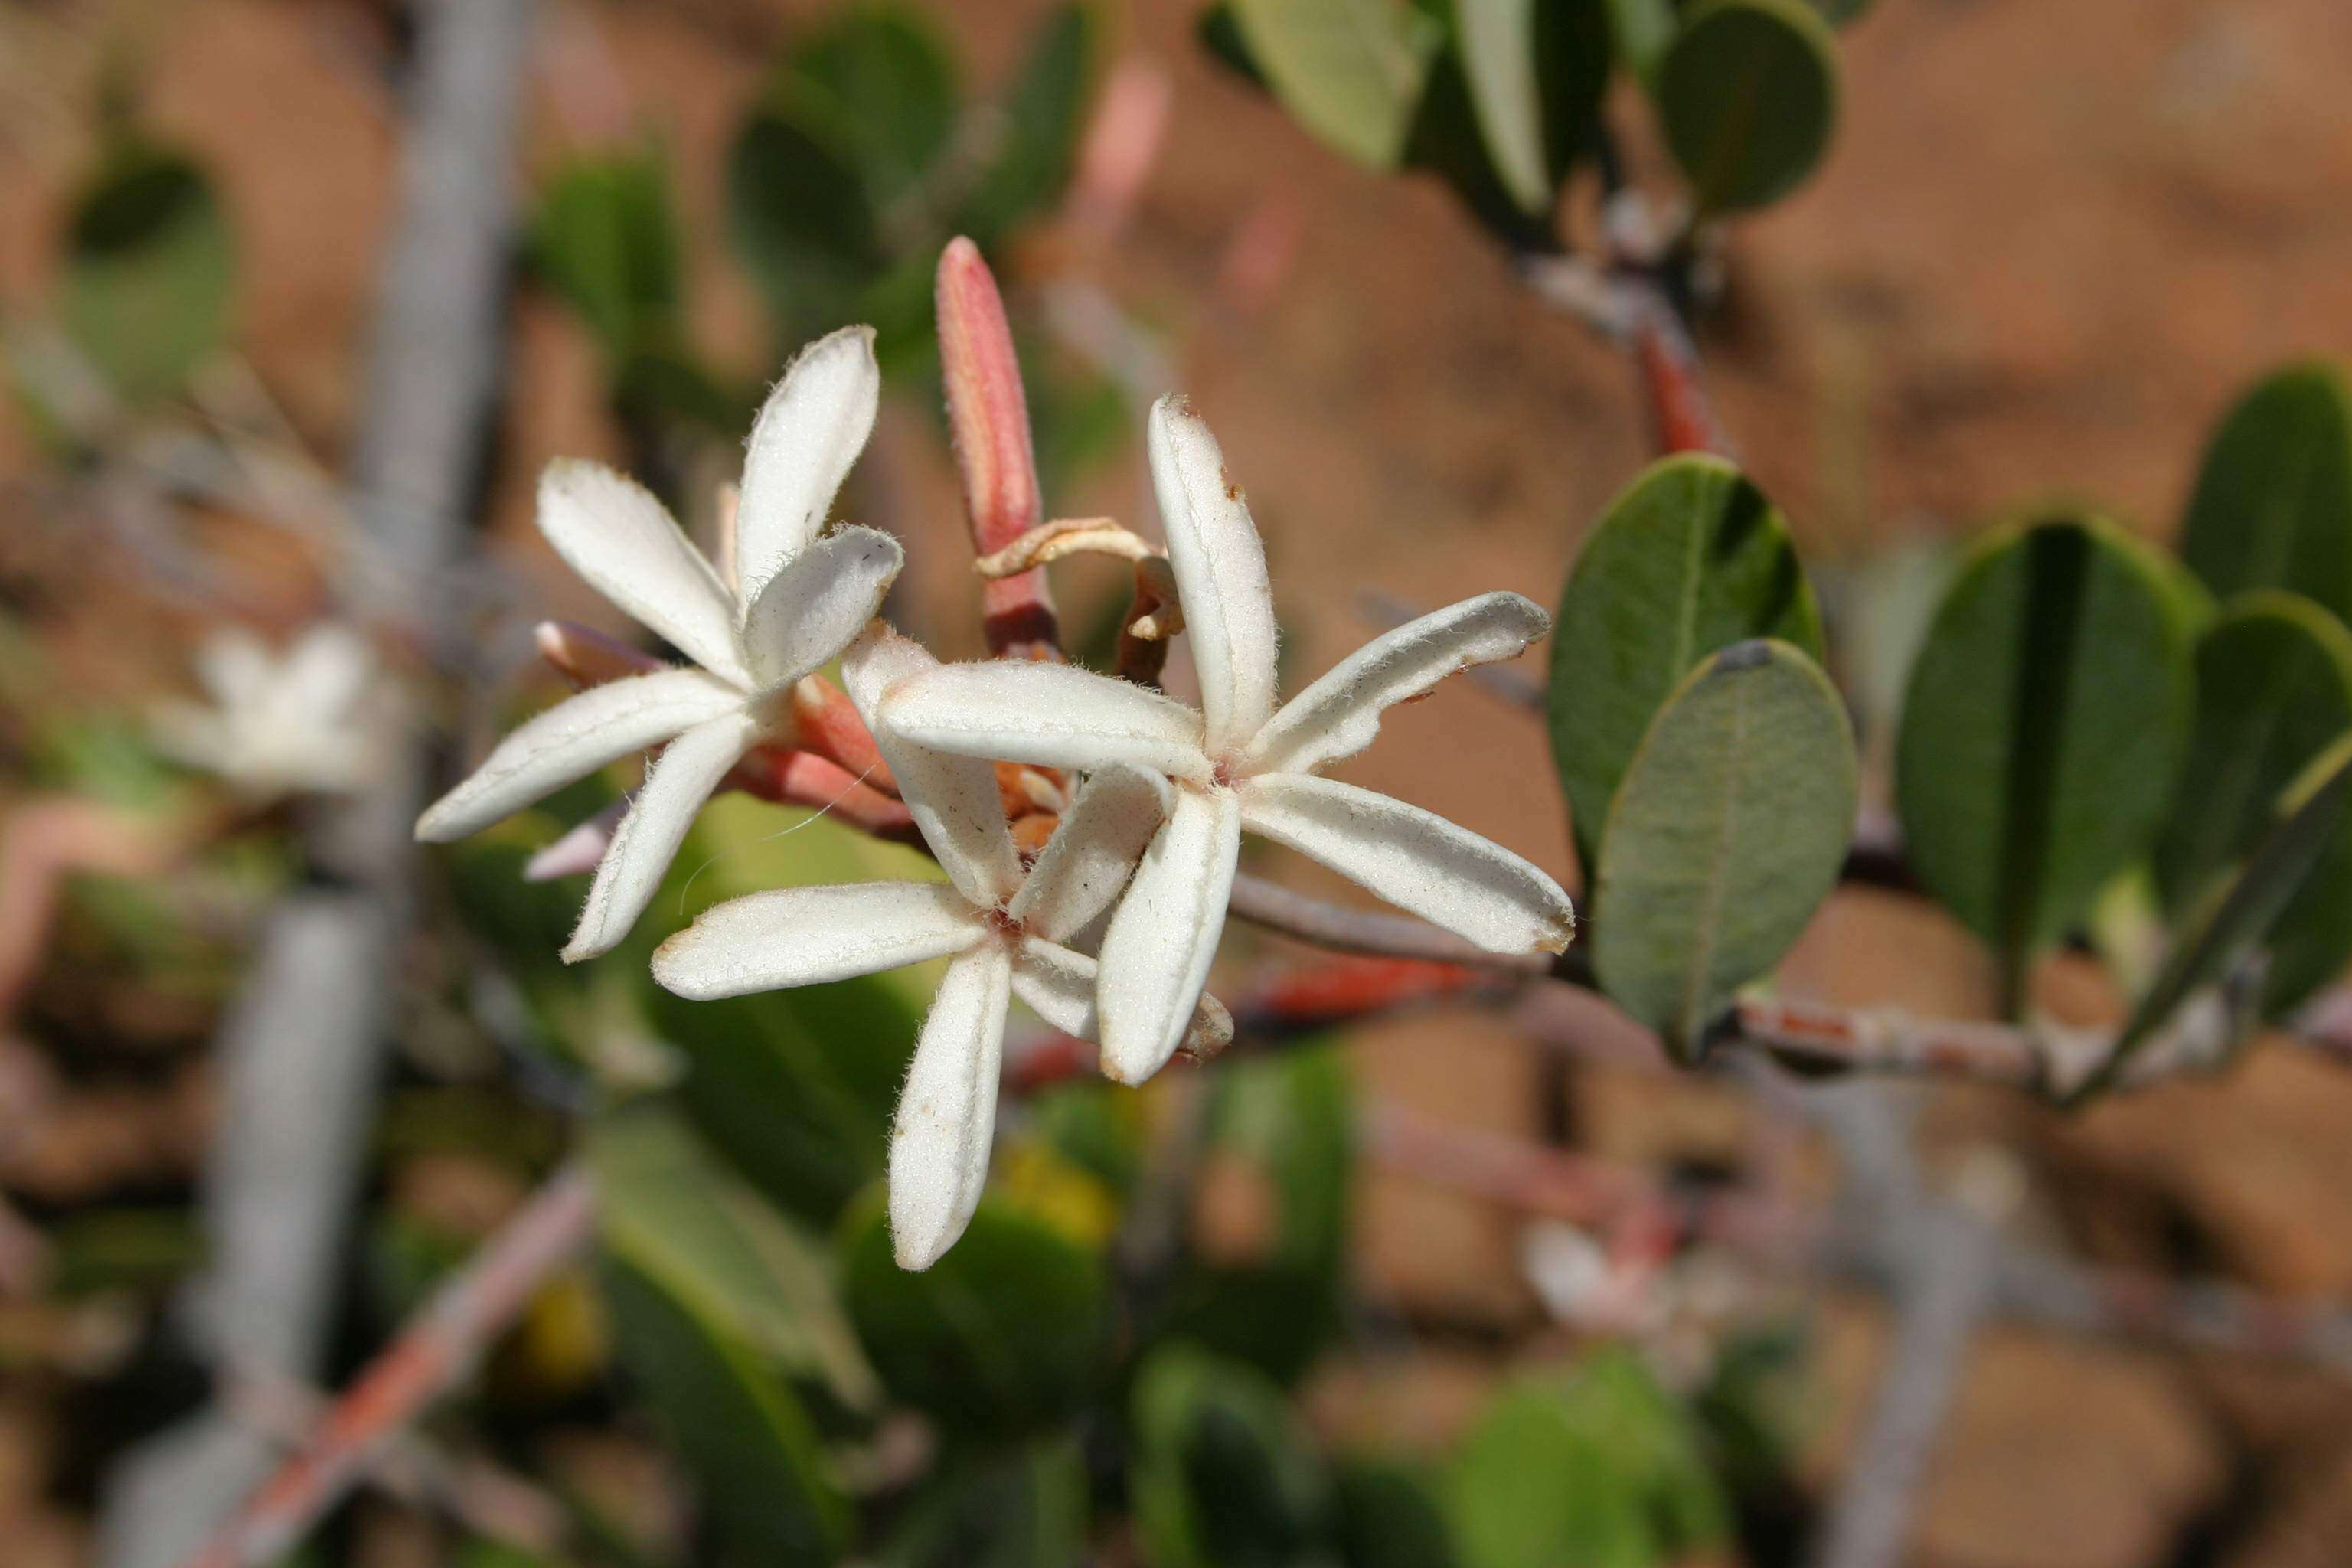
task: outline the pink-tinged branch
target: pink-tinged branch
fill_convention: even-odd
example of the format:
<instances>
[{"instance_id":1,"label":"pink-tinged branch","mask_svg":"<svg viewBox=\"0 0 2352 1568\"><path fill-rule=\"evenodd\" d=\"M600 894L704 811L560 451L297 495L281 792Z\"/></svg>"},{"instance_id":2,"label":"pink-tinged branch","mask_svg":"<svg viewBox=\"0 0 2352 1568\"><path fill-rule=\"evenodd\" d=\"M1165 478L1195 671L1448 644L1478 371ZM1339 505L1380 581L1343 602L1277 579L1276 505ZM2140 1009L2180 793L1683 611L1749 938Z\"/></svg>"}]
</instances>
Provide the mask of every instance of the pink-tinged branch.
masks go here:
<instances>
[{"instance_id":1,"label":"pink-tinged branch","mask_svg":"<svg viewBox=\"0 0 2352 1568\"><path fill-rule=\"evenodd\" d=\"M999 289L977 246L961 236L945 247L936 278L937 323L948 414L976 554L989 555L1010 545L1044 521L1024 385ZM988 646L998 657L1058 658L1058 626L1045 573L1035 570L985 583L982 593Z\"/></svg>"},{"instance_id":2,"label":"pink-tinged branch","mask_svg":"<svg viewBox=\"0 0 2352 1568\"><path fill-rule=\"evenodd\" d=\"M1697 350L1675 307L1655 282L1643 277L1623 284L1632 304L1629 344L1646 393L1655 444L1661 455L1695 451L1733 456L1730 437L1717 416L1706 387Z\"/></svg>"},{"instance_id":3,"label":"pink-tinged branch","mask_svg":"<svg viewBox=\"0 0 2352 1568\"><path fill-rule=\"evenodd\" d=\"M870 787L895 797L898 787L863 720L845 692L821 676L810 676L796 683L791 693L797 747L831 762Z\"/></svg>"},{"instance_id":4,"label":"pink-tinged branch","mask_svg":"<svg viewBox=\"0 0 2352 1568\"><path fill-rule=\"evenodd\" d=\"M411 1321L339 1399L309 1440L277 1470L185 1568L247 1568L280 1560L339 1501L426 1406L468 1373L488 1343L516 1318L542 1283L585 1244L593 1227L593 1183L586 1167L573 1164L551 1178Z\"/></svg>"}]
</instances>

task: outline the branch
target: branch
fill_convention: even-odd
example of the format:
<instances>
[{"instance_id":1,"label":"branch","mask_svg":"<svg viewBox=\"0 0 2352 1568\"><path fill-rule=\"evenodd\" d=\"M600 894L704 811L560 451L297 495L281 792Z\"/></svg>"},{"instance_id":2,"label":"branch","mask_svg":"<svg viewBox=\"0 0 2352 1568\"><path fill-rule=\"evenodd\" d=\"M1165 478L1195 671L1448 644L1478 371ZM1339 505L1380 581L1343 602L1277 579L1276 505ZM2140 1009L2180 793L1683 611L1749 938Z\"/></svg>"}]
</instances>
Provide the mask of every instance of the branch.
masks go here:
<instances>
[{"instance_id":1,"label":"branch","mask_svg":"<svg viewBox=\"0 0 2352 1568\"><path fill-rule=\"evenodd\" d=\"M490 1342L514 1320L549 1276L581 1249L593 1231L593 1182L585 1167L574 1164L558 1173L431 1299L336 1402L308 1441L288 1458L185 1568L257 1568L290 1553L313 1524L341 1500L423 1410L470 1372Z\"/></svg>"}]
</instances>

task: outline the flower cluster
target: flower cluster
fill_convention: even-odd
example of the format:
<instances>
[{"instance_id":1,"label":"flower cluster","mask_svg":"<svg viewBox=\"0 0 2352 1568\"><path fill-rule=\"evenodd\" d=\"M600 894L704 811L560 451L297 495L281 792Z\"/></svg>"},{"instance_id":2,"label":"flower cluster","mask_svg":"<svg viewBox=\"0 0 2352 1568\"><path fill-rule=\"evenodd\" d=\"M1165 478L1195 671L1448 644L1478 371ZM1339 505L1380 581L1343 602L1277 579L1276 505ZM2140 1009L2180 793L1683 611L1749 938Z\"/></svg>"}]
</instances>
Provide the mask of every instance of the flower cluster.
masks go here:
<instances>
[{"instance_id":1,"label":"flower cluster","mask_svg":"<svg viewBox=\"0 0 2352 1568\"><path fill-rule=\"evenodd\" d=\"M1206 1056L1231 1037L1232 1023L1204 988L1224 920L1244 828L1302 852L1399 906L1497 952L1559 952L1573 934L1574 912L1562 889L1529 862L1428 812L1318 774L1371 742L1385 708L1423 696L1456 669L1517 655L1549 629L1545 613L1517 594L1491 593L1432 614L1375 640L1284 704L1276 698L1276 624L1262 543L1212 436L1181 399L1162 399L1150 418L1150 458L1182 627L1190 636L1202 700L1197 710L1146 686L1041 658L945 665L873 618L903 559L897 542L865 527L826 527L837 489L870 433L880 386L868 330L823 339L796 360L758 418L719 565L705 558L648 492L593 465L558 462L541 485L539 522L560 554L608 597L695 662L617 673L522 726L418 822L421 838L467 835L630 752L660 747L634 803L611 828L568 960L607 952L641 915L702 803L761 755L799 747L869 756L856 787L895 796L948 880L780 889L719 904L655 954L655 979L680 995L708 999L868 974L929 959L949 959L900 1099L889 1161L891 1232L901 1266L927 1268L961 1235L986 1181L1009 998L1018 997L1054 1027L1099 1042L1108 1076L1140 1083L1181 1047ZM816 671L837 657L865 752L808 731L827 689ZM1052 831L1032 856L1007 822L1013 796L1056 806Z\"/></svg>"}]
</instances>

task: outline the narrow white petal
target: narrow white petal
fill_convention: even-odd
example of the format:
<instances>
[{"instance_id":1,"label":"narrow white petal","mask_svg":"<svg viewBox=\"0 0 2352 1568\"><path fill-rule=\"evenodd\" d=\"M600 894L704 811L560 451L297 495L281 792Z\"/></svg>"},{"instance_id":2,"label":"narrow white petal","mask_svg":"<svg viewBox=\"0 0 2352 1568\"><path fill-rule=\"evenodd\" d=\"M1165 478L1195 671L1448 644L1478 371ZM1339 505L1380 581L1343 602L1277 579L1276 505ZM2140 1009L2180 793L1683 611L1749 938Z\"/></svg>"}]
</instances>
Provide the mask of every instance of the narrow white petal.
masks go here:
<instances>
[{"instance_id":1,"label":"narrow white petal","mask_svg":"<svg viewBox=\"0 0 2352 1568\"><path fill-rule=\"evenodd\" d=\"M946 665L898 684L881 706L882 723L908 742L970 756L1092 771L1121 763L1175 777L1207 780L1213 766L1202 747L1202 717L1181 703L1136 685L1068 666L1010 660Z\"/></svg>"},{"instance_id":2,"label":"narrow white petal","mask_svg":"<svg viewBox=\"0 0 2352 1568\"><path fill-rule=\"evenodd\" d=\"M593 871L610 847L616 828L631 803L625 797L614 800L532 856L523 868L522 879L527 882L544 882Z\"/></svg>"},{"instance_id":3,"label":"narrow white petal","mask_svg":"<svg viewBox=\"0 0 2352 1568\"><path fill-rule=\"evenodd\" d=\"M337 623L324 623L310 629L292 647L285 661L280 688L282 699L291 711L306 715L313 724L328 722L350 710L362 696L373 671L373 658L368 642L349 628Z\"/></svg>"},{"instance_id":4,"label":"narrow white petal","mask_svg":"<svg viewBox=\"0 0 2352 1568\"><path fill-rule=\"evenodd\" d=\"M744 605L755 604L772 578L818 538L842 483L871 435L878 402L879 378L870 326L844 328L804 348L770 395L752 428L737 504L734 564Z\"/></svg>"},{"instance_id":5,"label":"narrow white petal","mask_svg":"<svg viewBox=\"0 0 2352 1568\"><path fill-rule=\"evenodd\" d=\"M1207 749L1213 754L1247 742L1275 710L1277 631L1264 549L1240 489L1231 479L1215 439L1182 398L1169 395L1156 403L1150 420L1149 448L1154 485L1202 691Z\"/></svg>"},{"instance_id":6,"label":"narrow white petal","mask_svg":"<svg viewBox=\"0 0 2352 1568\"><path fill-rule=\"evenodd\" d=\"M1054 942L1065 942L1109 907L1126 883L1172 805L1171 790L1159 775L1119 765L1092 774L1039 855L1006 912L1035 933Z\"/></svg>"},{"instance_id":7,"label":"narrow white petal","mask_svg":"<svg viewBox=\"0 0 2352 1568\"><path fill-rule=\"evenodd\" d=\"M900 681L940 668L927 649L885 626L876 626L852 643L842 662L843 679L853 702L871 731L917 826L952 881L975 904L990 909L1004 902L1022 883L1022 869L1007 823L994 770L989 762L937 751L905 740L878 721L886 695Z\"/></svg>"},{"instance_id":8,"label":"narrow white petal","mask_svg":"<svg viewBox=\"0 0 2352 1568\"><path fill-rule=\"evenodd\" d=\"M450 791L421 816L415 833L421 841L444 842L464 837L615 760L665 741L741 707L742 694L699 670L667 669L614 681L573 696L510 732L470 776Z\"/></svg>"},{"instance_id":9,"label":"narrow white petal","mask_svg":"<svg viewBox=\"0 0 2352 1568\"><path fill-rule=\"evenodd\" d=\"M1468 599L1424 616L1369 643L1290 700L1250 744L1248 761L1253 771L1306 773L1366 749L1376 736L1384 709L1425 695L1444 679L1465 668L1515 658L1549 629L1549 617L1536 604L1516 593L1496 592Z\"/></svg>"},{"instance_id":10,"label":"narrow white petal","mask_svg":"<svg viewBox=\"0 0 2352 1568\"><path fill-rule=\"evenodd\" d=\"M949 886L920 882L877 882L850 885L780 889L748 895L714 906L656 949L651 967L655 980L668 990L694 1000L709 1000L852 978L961 952L981 940L988 931L961 895Z\"/></svg>"},{"instance_id":11,"label":"narrow white petal","mask_svg":"<svg viewBox=\"0 0 2352 1568\"><path fill-rule=\"evenodd\" d=\"M756 716L739 710L690 730L671 742L648 768L642 786L614 831L610 847L599 864L578 924L562 956L568 963L600 955L620 942L652 900L699 810L730 771L762 736Z\"/></svg>"},{"instance_id":12,"label":"narrow white petal","mask_svg":"<svg viewBox=\"0 0 2352 1568\"><path fill-rule=\"evenodd\" d=\"M1108 929L1100 955L1097 995L1103 1071L1116 1080L1138 1085L1157 1071L1187 1037L1222 931L1237 858L1240 812L1234 791L1217 789L1180 791L1171 818L1155 838Z\"/></svg>"},{"instance_id":13,"label":"narrow white petal","mask_svg":"<svg viewBox=\"0 0 2352 1568\"><path fill-rule=\"evenodd\" d=\"M1574 912L1569 897L1551 879L1526 859L1428 811L1360 787L1303 774L1283 773L1253 778L1241 791L1242 821L1250 830L1314 858L1397 906L1496 952L1560 952L1573 936Z\"/></svg>"},{"instance_id":14,"label":"narrow white petal","mask_svg":"<svg viewBox=\"0 0 2352 1568\"><path fill-rule=\"evenodd\" d=\"M1097 961L1079 952L1033 936L1024 937L1011 983L1014 994L1052 1027L1081 1039L1095 1039L1099 1032L1097 1009L1099 972ZM1183 1047L1203 1058L1214 1055L1233 1039L1234 1026L1230 1014L1213 996L1202 994L1182 1042Z\"/></svg>"},{"instance_id":15,"label":"narrow white petal","mask_svg":"<svg viewBox=\"0 0 2352 1568\"><path fill-rule=\"evenodd\" d=\"M750 609L744 638L753 675L763 689L776 689L811 673L838 655L877 613L904 563L899 542L874 529L850 526L817 541L772 578Z\"/></svg>"},{"instance_id":16,"label":"narrow white petal","mask_svg":"<svg viewBox=\"0 0 2352 1568\"><path fill-rule=\"evenodd\" d=\"M709 563L657 499L637 483L596 463L559 458L544 469L538 491L538 526L562 558L604 596L715 675L740 685L749 680L740 647L734 601Z\"/></svg>"},{"instance_id":17,"label":"narrow white petal","mask_svg":"<svg viewBox=\"0 0 2352 1568\"><path fill-rule=\"evenodd\" d=\"M927 1269L962 1235L986 1184L995 1116L1012 956L1003 943L992 942L960 955L948 968L927 1016L898 1104L888 1164L889 1220L897 1262L905 1270Z\"/></svg>"}]
</instances>

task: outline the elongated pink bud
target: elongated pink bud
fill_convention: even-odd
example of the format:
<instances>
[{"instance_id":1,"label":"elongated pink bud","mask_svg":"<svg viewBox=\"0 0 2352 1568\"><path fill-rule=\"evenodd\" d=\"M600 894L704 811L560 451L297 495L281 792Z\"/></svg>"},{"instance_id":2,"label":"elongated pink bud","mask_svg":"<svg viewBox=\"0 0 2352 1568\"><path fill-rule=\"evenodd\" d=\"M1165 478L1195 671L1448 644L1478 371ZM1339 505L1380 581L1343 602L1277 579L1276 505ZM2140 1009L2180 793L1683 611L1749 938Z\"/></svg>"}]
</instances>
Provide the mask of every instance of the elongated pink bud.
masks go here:
<instances>
[{"instance_id":1,"label":"elongated pink bud","mask_svg":"<svg viewBox=\"0 0 2352 1568\"><path fill-rule=\"evenodd\" d=\"M1024 386L999 289L976 245L958 237L942 252L936 277L937 321L948 412L976 554L990 555L1013 542L1042 521L1042 507ZM1043 570L1034 570L982 584L985 628L990 649L1001 657L1059 658L1057 622Z\"/></svg>"}]
</instances>

